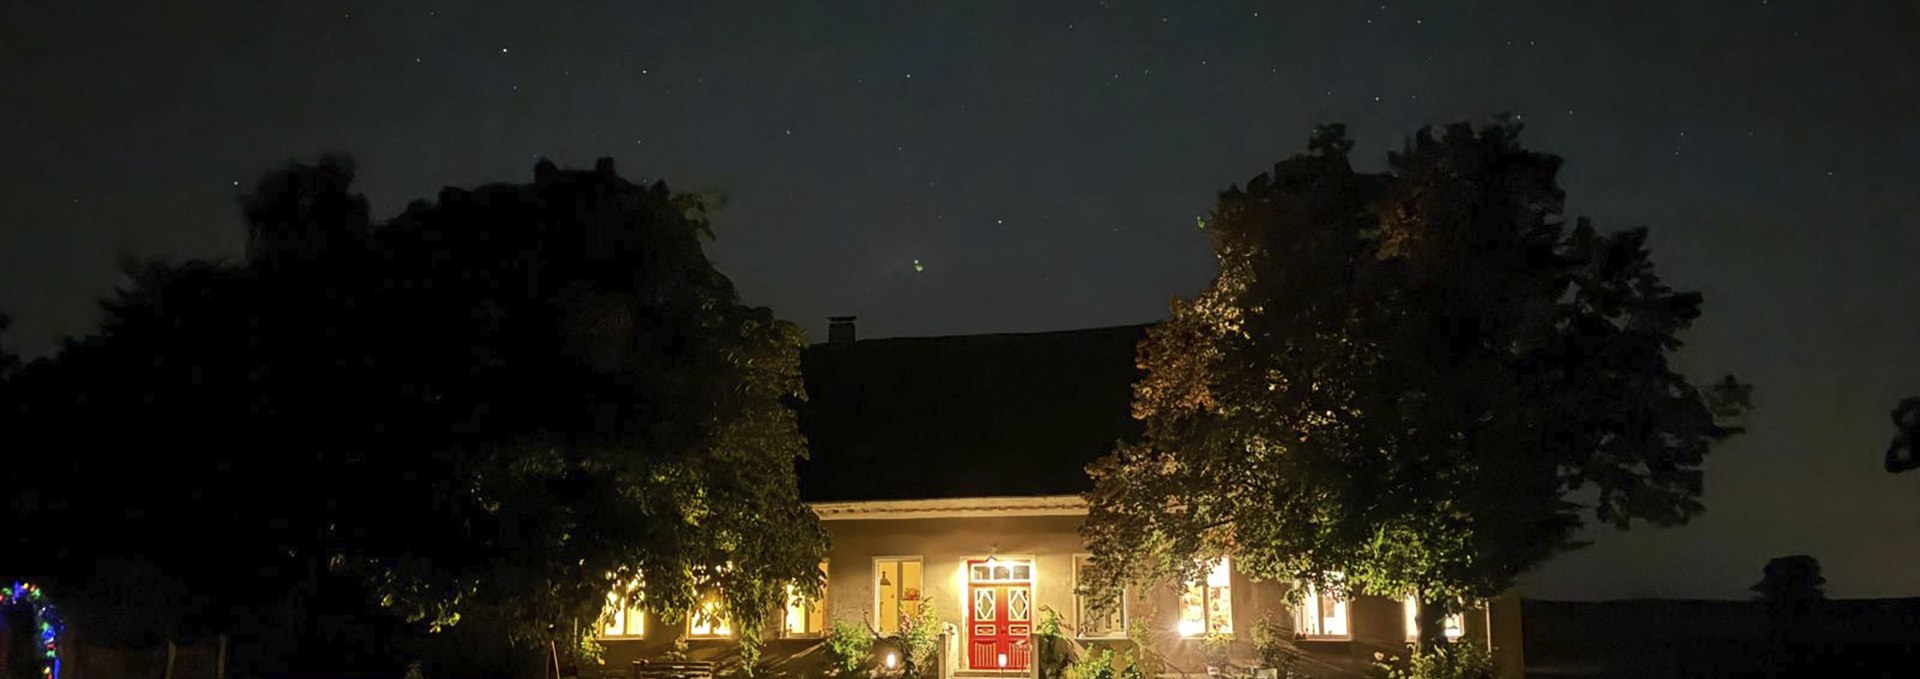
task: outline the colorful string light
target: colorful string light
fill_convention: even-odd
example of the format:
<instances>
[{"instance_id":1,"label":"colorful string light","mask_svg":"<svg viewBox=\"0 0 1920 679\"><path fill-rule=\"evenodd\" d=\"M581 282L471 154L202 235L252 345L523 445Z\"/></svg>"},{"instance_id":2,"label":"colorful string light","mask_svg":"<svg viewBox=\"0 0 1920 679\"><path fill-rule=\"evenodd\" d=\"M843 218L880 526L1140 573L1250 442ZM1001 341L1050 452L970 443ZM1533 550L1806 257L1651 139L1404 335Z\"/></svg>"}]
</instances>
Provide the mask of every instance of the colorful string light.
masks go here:
<instances>
[{"instance_id":1,"label":"colorful string light","mask_svg":"<svg viewBox=\"0 0 1920 679\"><path fill-rule=\"evenodd\" d=\"M62 625L56 611L38 586L27 582L16 582L9 587L0 588L0 608L11 606L23 606L31 610L37 623L40 643L45 652L41 660L41 676L45 679L58 679L60 672L59 637L62 631Z\"/></svg>"}]
</instances>

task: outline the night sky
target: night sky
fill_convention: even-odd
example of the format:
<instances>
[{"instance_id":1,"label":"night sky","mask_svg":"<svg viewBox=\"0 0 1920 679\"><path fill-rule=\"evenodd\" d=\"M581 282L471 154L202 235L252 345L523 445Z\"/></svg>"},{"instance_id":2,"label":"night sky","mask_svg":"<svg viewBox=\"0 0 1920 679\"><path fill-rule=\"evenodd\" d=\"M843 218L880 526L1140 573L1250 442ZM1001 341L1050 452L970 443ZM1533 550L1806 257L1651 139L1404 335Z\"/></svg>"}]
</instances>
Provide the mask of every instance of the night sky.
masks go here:
<instances>
[{"instance_id":1,"label":"night sky","mask_svg":"<svg viewBox=\"0 0 1920 679\"><path fill-rule=\"evenodd\" d=\"M859 314L862 337L1063 329L1161 319L1169 296L1197 293L1213 274L1205 236L1193 227L1217 191L1302 148L1313 122L1349 123L1367 170L1417 126L1517 112L1531 147L1563 154L1571 209L1609 227L1651 226L1656 257L1671 283L1706 293L1705 315L1684 358L1700 378L1731 371L1758 386L1750 433L1715 454L1708 473L1707 514L1684 529L1599 534L1600 544L1555 561L1527 579L1528 594L1556 598L1743 597L1768 557L1801 552L1820 558L1834 596L1920 595L1920 479L1879 470L1895 400L1920 391L1920 230L1914 229L1920 146L1920 2L1784 0L1656 2L1267 3L1181 2L582 2L0 2L0 302L29 352L45 352L59 335L88 332L122 256L238 257L243 243L235 197L271 166L336 150L354 155L377 218L448 185L529 180L538 155L580 168L611 154L624 175L731 195L710 251L747 297L823 338L826 315Z\"/></svg>"}]
</instances>

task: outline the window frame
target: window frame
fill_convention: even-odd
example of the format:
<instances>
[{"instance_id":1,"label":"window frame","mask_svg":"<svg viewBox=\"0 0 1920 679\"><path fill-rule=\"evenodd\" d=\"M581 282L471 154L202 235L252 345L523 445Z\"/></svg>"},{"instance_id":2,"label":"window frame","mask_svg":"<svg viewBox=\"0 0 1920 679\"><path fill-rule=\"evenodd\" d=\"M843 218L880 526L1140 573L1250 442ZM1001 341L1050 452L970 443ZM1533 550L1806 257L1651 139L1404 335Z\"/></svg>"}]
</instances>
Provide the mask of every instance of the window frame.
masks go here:
<instances>
[{"instance_id":1,"label":"window frame","mask_svg":"<svg viewBox=\"0 0 1920 679\"><path fill-rule=\"evenodd\" d=\"M726 618L724 610L720 610L723 604L716 593L696 604L693 610L689 612L685 627L686 638L698 640L713 639L730 639L736 636L735 632L732 627L732 621ZM693 628L701 610L709 607L715 608L712 618L719 621L719 626L724 628L725 632L698 632Z\"/></svg>"},{"instance_id":2,"label":"window frame","mask_svg":"<svg viewBox=\"0 0 1920 679\"><path fill-rule=\"evenodd\" d=\"M1179 599L1177 603L1176 632L1181 639L1200 639L1215 634L1233 637L1237 628L1233 603L1233 570L1230 556L1222 556L1217 561L1218 565L1210 568L1198 580L1179 591ZM1187 605L1185 599L1197 587L1200 591L1200 630L1190 632L1179 627L1185 623ZM1224 598L1226 605L1226 624L1224 630L1209 629L1213 611L1211 590L1216 588L1224 590ZM1216 572L1224 573L1224 584L1212 585L1209 581Z\"/></svg>"},{"instance_id":3,"label":"window frame","mask_svg":"<svg viewBox=\"0 0 1920 679\"><path fill-rule=\"evenodd\" d=\"M1088 553L1077 553L1072 555L1072 593L1074 600L1074 638L1086 640L1115 640L1126 639L1129 622L1129 590L1123 585L1118 599L1119 611L1119 628L1112 633L1095 635L1087 633L1084 621L1086 606L1084 596L1080 594L1082 560L1089 560L1092 555Z\"/></svg>"},{"instance_id":4,"label":"window frame","mask_svg":"<svg viewBox=\"0 0 1920 679\"><path fill-rule=\"evenodd\" d=\"M880 609L881 602L880 567L881 562L915 562L920 565L921 595L916 601L923 603L928 600L926 593L927 576L925 558L921 555L904 555L890 556L875 556L871 558L869 582L871 589L871 604L869 609L872 615L870 619L874 621L874 629L885 634L885 625ZM893 583L894 588L900 587L900 583Z\"/></svg>"},{"instance_id":5,"label":"window frame","mask_svg":"<svg viewBox=\"0 0 1920 679\"><path fill-rule=\"evenodd\" d=\"M1443 620L1443 638L1449 643L1454 643L1466 638L1466 610L1447 615ZM1419 602L1413 596L1409 596L1402 600L1403 618L1406 634L1406 642L1418 642L1417 618ZM1447 623L1457 621L1457 625L1453 626L1454 633L1447 627Z\"/></svg>"},{"instance_id":6,"label":"window frame","mask_svg":"<svg viewBox=\"0 0 1920 679\"><path fill-rule=\"evenodd\" d=\"M787 588L787 600L782 609L782 618L780 626L780 638L820 638L825 636L828 626L828 616L826 612L828 591L826 579L831 576L830 561L823 559L818 566L823 579L819 598L811 602L820 612L820 628L813 631L792 631L789 624L791 619L789 616L794 612L794 603L796 599L804 600L797 596L790 584Z\"/></svg>"},{"instance_id":7,"label":"window frame","mask_svg":"<svg viewBox=\"0 0 1920 679\"><path fill-rule=\"evenodd\" d=\"M633 597L623 592L613 591L608 593L609 604L619 606L616 610L621 617L623 630L631 628L627 623L630 619L638 622L638 633L606 634L605 615L604 611L600 619L596 620L596 639L605 640L630 640L645 639L650 625L645 608L638 605L644 598L644 592L639 592Z\"/></svg>"},{"instance_id":8,"label":"window frame","mask_svg":"<svg viewBox=\"0 0 1920 679\"><path fill-rule=\"evenodd\" d=\"M1305 641L1352 641L1353 635L1352 595L1335 600L1344 611L1339 617L1343 621L1345 629L1343 633L1331 634L1323 632L1307 632L1304 615L1311 611L1316 619L1316 628L1325 629L1325 620L1319 614L1321 597L1330 595L1321 592L1310 583L1302 583L1298 586L1306 588L1306 595L1295 612L1296 637Z\"/></svg>"}]
</instances>

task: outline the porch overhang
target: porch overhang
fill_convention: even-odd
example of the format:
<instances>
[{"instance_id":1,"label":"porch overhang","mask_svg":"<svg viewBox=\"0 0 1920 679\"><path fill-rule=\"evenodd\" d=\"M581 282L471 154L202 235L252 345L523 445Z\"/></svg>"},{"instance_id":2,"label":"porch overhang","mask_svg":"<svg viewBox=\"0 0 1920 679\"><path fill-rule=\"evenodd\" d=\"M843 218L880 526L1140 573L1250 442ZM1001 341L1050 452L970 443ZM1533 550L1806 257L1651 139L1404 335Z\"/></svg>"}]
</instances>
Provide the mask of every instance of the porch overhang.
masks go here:
<instances>
[{"instance_id":1,"label":"porch overhang","mask_svg":"<svg viewBox=\"0 0 1920 679\"><path fill-rule=\"evenodd\" d=\"M809 505L822 520L881 520L994 517L1052 516L1084 516L1087 512L1086 502L1079 495L1054 495L1047 496L987 497L829 502L816 502Z\"/></svg>"}]
</instances>

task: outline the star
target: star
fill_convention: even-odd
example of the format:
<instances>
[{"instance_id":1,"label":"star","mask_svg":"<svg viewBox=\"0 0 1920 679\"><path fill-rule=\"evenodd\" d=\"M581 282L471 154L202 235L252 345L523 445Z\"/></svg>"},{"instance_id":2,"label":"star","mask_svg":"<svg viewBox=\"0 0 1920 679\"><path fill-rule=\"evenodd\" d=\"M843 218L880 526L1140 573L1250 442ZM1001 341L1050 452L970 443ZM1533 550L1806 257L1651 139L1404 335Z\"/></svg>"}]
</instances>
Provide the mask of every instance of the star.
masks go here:
<instances>
[{"instance_id":1,"label":"star","mask_svg":"<svg viewBox=\"0 0 1920 679\"><path fill-rule=\"evenodd\" d=\"M503 54L505 54L509 52L509 48L505 47L501 47L499 51Z\"/></svg>"},{"instance_id":2,"label":"star","mask_svg":"<svg viewBox=\"0 0 1920 679\"><path fill-rule=\"evenodd\" d=\"M912 263L913 268L917 272L924 272L924 267L921 261L915 258Z\"/></svg>"}]
</instances>

